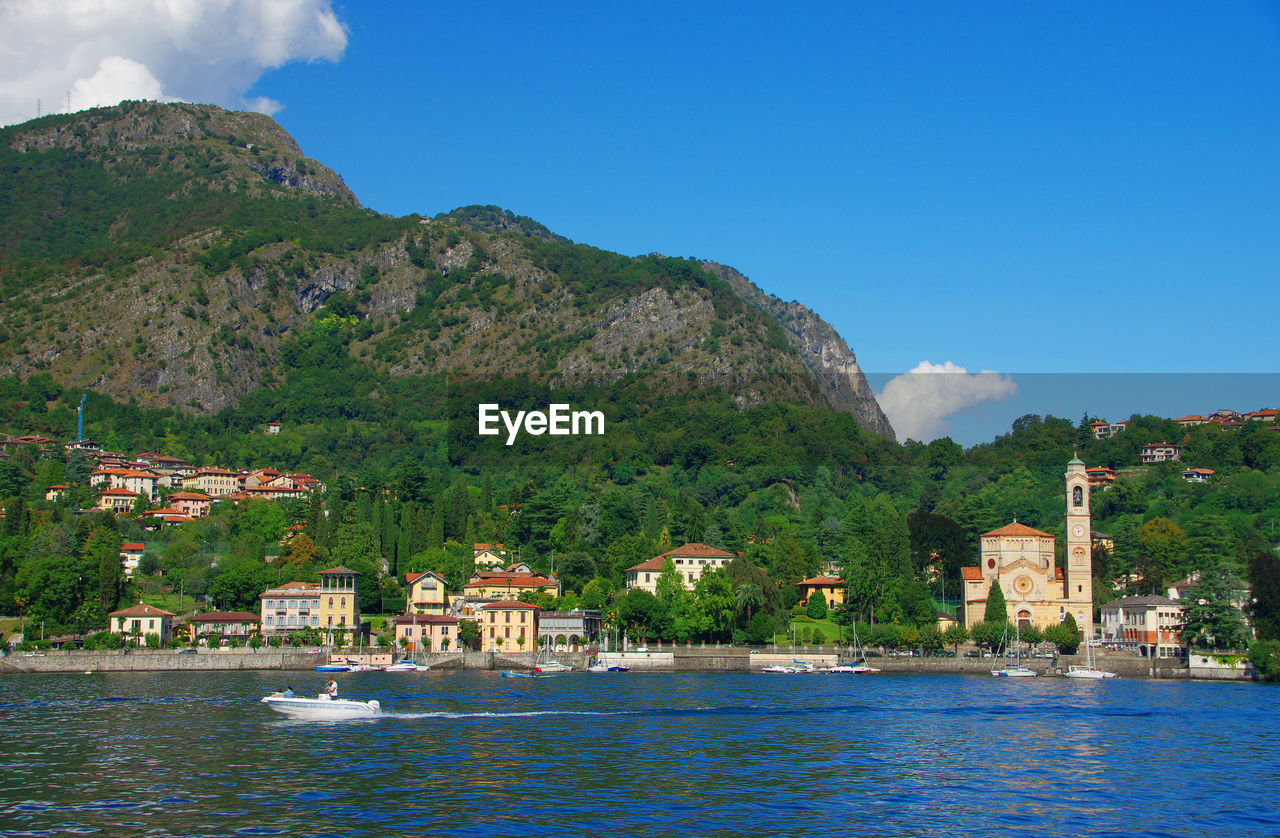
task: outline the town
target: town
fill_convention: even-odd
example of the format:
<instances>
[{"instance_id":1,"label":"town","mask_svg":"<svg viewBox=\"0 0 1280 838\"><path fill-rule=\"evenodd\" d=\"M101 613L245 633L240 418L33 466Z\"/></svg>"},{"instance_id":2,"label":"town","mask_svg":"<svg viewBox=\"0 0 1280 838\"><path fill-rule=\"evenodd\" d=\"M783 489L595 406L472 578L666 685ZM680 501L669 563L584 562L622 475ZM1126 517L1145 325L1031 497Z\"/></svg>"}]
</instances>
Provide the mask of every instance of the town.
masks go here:
<instances>
[{"instance_id":1,"label":"town","mask_svg":"<svg viewBox=\"0 0 1280 838\"><path fill-rule=\"evenodd\" d=\"M333 512L323 500L336 494L311 474L264 468L234 469L194 464L150 450L128 457L81 438L59 445L52 439L29 435L0 438L5 459L65 463L60 480L40 488L53 524L63 508L80 518L103 513L116 521L115 529L144 535L118 544L118 601L138 600L102 613L81 607L76 618L42 621L38 636L32 613L6 641L17 651L66 648L235 649L314 646L332 658L326 665L357 664L356 655L430 655L467 649L509 655L538 652L601 653L653 646L730 643L832 652L835 660L879 655L936 656L1011 654L1057 658L1084 649L1185 666L1194 641L1188 634L1188 605L1202 605L1204 593L1199 569L1138 594L1145 580L1136 572L1105 581L1118 597L1094 597L1095 555L1114 555L1116 537L1093 527L1088 494L1109 492L1118 480L1155 464L1179 462L1182 446L1164 441L1141 445L1139 462L1129 467L1087 466L1076 457L1067 465L1063 538L1014 520L979 536L978 564L960 566L955 598L926 596L911 618L878 622L849 597L867 581L849 577L857 566L836 556L823 557L813 573L784 587L749 560L773 540L748 538L748 551L690 541L624 567L616 591L603 579L556 571L554 553L540 566L499 542L428 541L429 569L406 554L393 563L372 544L359 570L323 559L315 538ZM284 581L227 596L216 583L202 593L197 579L161 560L173 533L203 520L261 518L268 505L281 530L273 545L262 543L262 569L274 568ZM1231 636L1214 638L1197 622L1194 640L1224 641L1240 653L1255 633L1249 621L1252 590L1242 581L1212 592L1216 603L1236 616L1211 628ZM1243 414L1227 411L1175 420L1183 428L1209 424L1228 430L1262 422L1279 431L1275 409ZM945 565L935 553L920 582L946 592ZM41 511L11 503L5 507L6 531L25 515L29 532ZM1087 430L1098 441L1123 433L1129 423L1092 421ZM752 616L774 598L786 610L766 628ZM1214 469L1190 468L1177 473L1186 483L1203 484L1213 479ZM356 489L347 509L373 504L372 491ZM517 503L494 505L509 524L522 511ZM166 563L170 566L170 591L162 595ZM280 423L268 423L262 433L279 435ZM177 608L167 607L176 576ZM206 556L215 575L220 556ZM231 598L242 608L221 608Z\"/></svg>"}]
</instances>

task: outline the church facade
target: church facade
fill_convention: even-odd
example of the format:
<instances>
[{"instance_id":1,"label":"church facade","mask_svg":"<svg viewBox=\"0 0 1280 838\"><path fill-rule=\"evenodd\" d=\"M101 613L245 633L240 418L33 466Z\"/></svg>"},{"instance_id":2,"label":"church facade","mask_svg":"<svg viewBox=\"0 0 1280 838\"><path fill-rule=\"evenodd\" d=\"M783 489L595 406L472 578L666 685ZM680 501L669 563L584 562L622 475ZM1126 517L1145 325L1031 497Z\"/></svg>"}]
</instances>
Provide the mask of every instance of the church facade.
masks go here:
<instances>
[{"instance_id":1,"label":"church facade","mask_svg":"<svg viewBox=\"0 0 1280 838\"><path fill-rule=\"evenodd\" d=\"M1089 629L1092 614L1091 541L1091 517L1089 509L1089 479L1083 462L1076 457L1069 461L1065 475L1065 560L1063 569L1055 564L1056 539L1053 535L1016 522L980 536L980 565L961 568L964 587L963 621L966 629L983 620L991 584L998 580L1006 602L1008 619L1016 625L1032 625L1044 629L1061 622L1069 612L1083 631Z\"/></svg>"}]
</instances>

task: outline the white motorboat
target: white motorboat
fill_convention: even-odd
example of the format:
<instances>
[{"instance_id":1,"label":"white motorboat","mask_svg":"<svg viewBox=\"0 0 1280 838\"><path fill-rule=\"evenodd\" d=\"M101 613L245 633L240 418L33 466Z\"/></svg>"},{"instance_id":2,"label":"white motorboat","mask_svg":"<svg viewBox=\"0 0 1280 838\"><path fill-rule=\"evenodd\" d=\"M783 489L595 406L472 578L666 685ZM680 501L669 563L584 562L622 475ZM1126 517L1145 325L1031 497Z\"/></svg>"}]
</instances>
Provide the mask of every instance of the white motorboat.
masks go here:
<instances>
[{"instance_id":1,"label":"white motorboat","mask_svg":"<svg viewBox=\"0 0 1280 838\"><path fill-rule=\"evenodd\" d=\"M376 717L381 711L380 704L376 699L364 702L347 699L334 699L323 693L314 698L287 696L281 692L262 697L261 701L274 711L293 718L312 720L339 720Z\"/></svg>"},{"instance_id":2,"label":"white motorboat","mask_svg":"<svg viewBox=\"0 0 1280 838\"><path fill-rule=\"evenodd\" d=\"M823 672L833 674L853 674L857 675L866 674L883 674L883 670L859 662L854 664L842 664L834 666L821 670Z\"/></svg>"},{"instance_id":3,"label":"white motorboat","mask_svg":"<svg viewBox=\"0 0 1280 838\"><path fill-rule=\"evenodd\" d=\"M1116 673L1095 668L1091 666L1084 666L1072 665L1064 675L1065 677L1081 679L1100 679L1115 678L1119 677Z\"/></svg>"},{"instance_id":4,"label":"white motorboat","mask_svg":"<svg viewBox=\"0 0 1280 838\"><path fill-rule=\"evenodd\" d=\"M996 677L1036 677L1037 673L1033 670L1025 666L1015 664L1006 666L1004 668L991 670L991 674Z\"/></svg>"},{"instance_id":5,"label":"white motorboat","mask_svg":"<svg viewBox=\"0 0 1280 838\"><path fill-rule=\"evenodd\" d=\"M430 667L411 659L406 658L385 667L384 671L389 672L424 672L429 671Z\"/></svg>"}]
</instances>

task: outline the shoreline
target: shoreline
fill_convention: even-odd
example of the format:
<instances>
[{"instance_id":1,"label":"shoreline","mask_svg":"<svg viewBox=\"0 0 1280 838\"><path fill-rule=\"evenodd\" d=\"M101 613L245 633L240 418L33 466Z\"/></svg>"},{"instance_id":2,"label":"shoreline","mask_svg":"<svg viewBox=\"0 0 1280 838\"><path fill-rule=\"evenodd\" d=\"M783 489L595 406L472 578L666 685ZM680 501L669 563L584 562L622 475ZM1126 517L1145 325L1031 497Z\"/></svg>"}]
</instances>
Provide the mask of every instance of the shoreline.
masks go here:
<instances>
[{"instance_id":1,"label":"shoreline","mask_svg":"<svg viewBox=\"0 0 1280 838\"><path fill-rule=\"evenodd\" d=\"M313 671L319 650L315 648L279 650L200 650L195 654L180 654L174 650L51 651L42 654L14 653L0 659L0 674L79 673L147 671L226 671L230 670ZM803 662L822 669L839 663L836 652L807 649L674 646L647 652L600 652L598 657L608 663L625 665L635 671L672 672L759 672L763 667ZM1254 681L1252 666L1243 663L1224 661L1207 654L1193 654L1189 664L1180 659L1155 661L1111 653L1100 657L1097 666L1117 673L1122 679ZM995 662L993 658L884 656L869 658L867 662L887 674L989 674ZM471 651L428 653L424 661L436 670L532 670L535 652L509 654ZM1042 676L1059 677L1069 666L1084 664L1083 655L1061 656L1055 660L1035 659L1022 662ZM596 655L583 652L561 652L554 655L577 670L583 670Z\"/></svg>"}]
</instances>

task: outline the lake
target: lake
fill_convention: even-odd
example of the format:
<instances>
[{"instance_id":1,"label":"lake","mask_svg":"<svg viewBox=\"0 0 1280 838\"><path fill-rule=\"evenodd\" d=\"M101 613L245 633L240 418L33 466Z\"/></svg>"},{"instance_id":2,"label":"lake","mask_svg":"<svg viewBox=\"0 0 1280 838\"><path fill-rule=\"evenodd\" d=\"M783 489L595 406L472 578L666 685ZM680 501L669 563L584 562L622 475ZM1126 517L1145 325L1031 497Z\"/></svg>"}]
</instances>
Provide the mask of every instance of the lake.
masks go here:
<instances>
[{"instance_id":1,"label":"lake","mask_svg":"<svg viewBox=\"0 0 1280 838\"><path fill-rule=\"evenodd\" d=\"M256 700L288 684L301 694L319 692L324 679L316 673L242 672L10 675L0 678L5 736L0 747L0 830L4 835L209 836L773 835L780 836L1109 836L1280 836L1280 690L1256 684L1125 680L1085 683L1061 678L1009 679L957 675L571 674L544 679L504 678L494 671L338 674L342 697L380 700L384 715L373 720L323 723L286 721Z\"/></svg>"}]
</instances>

